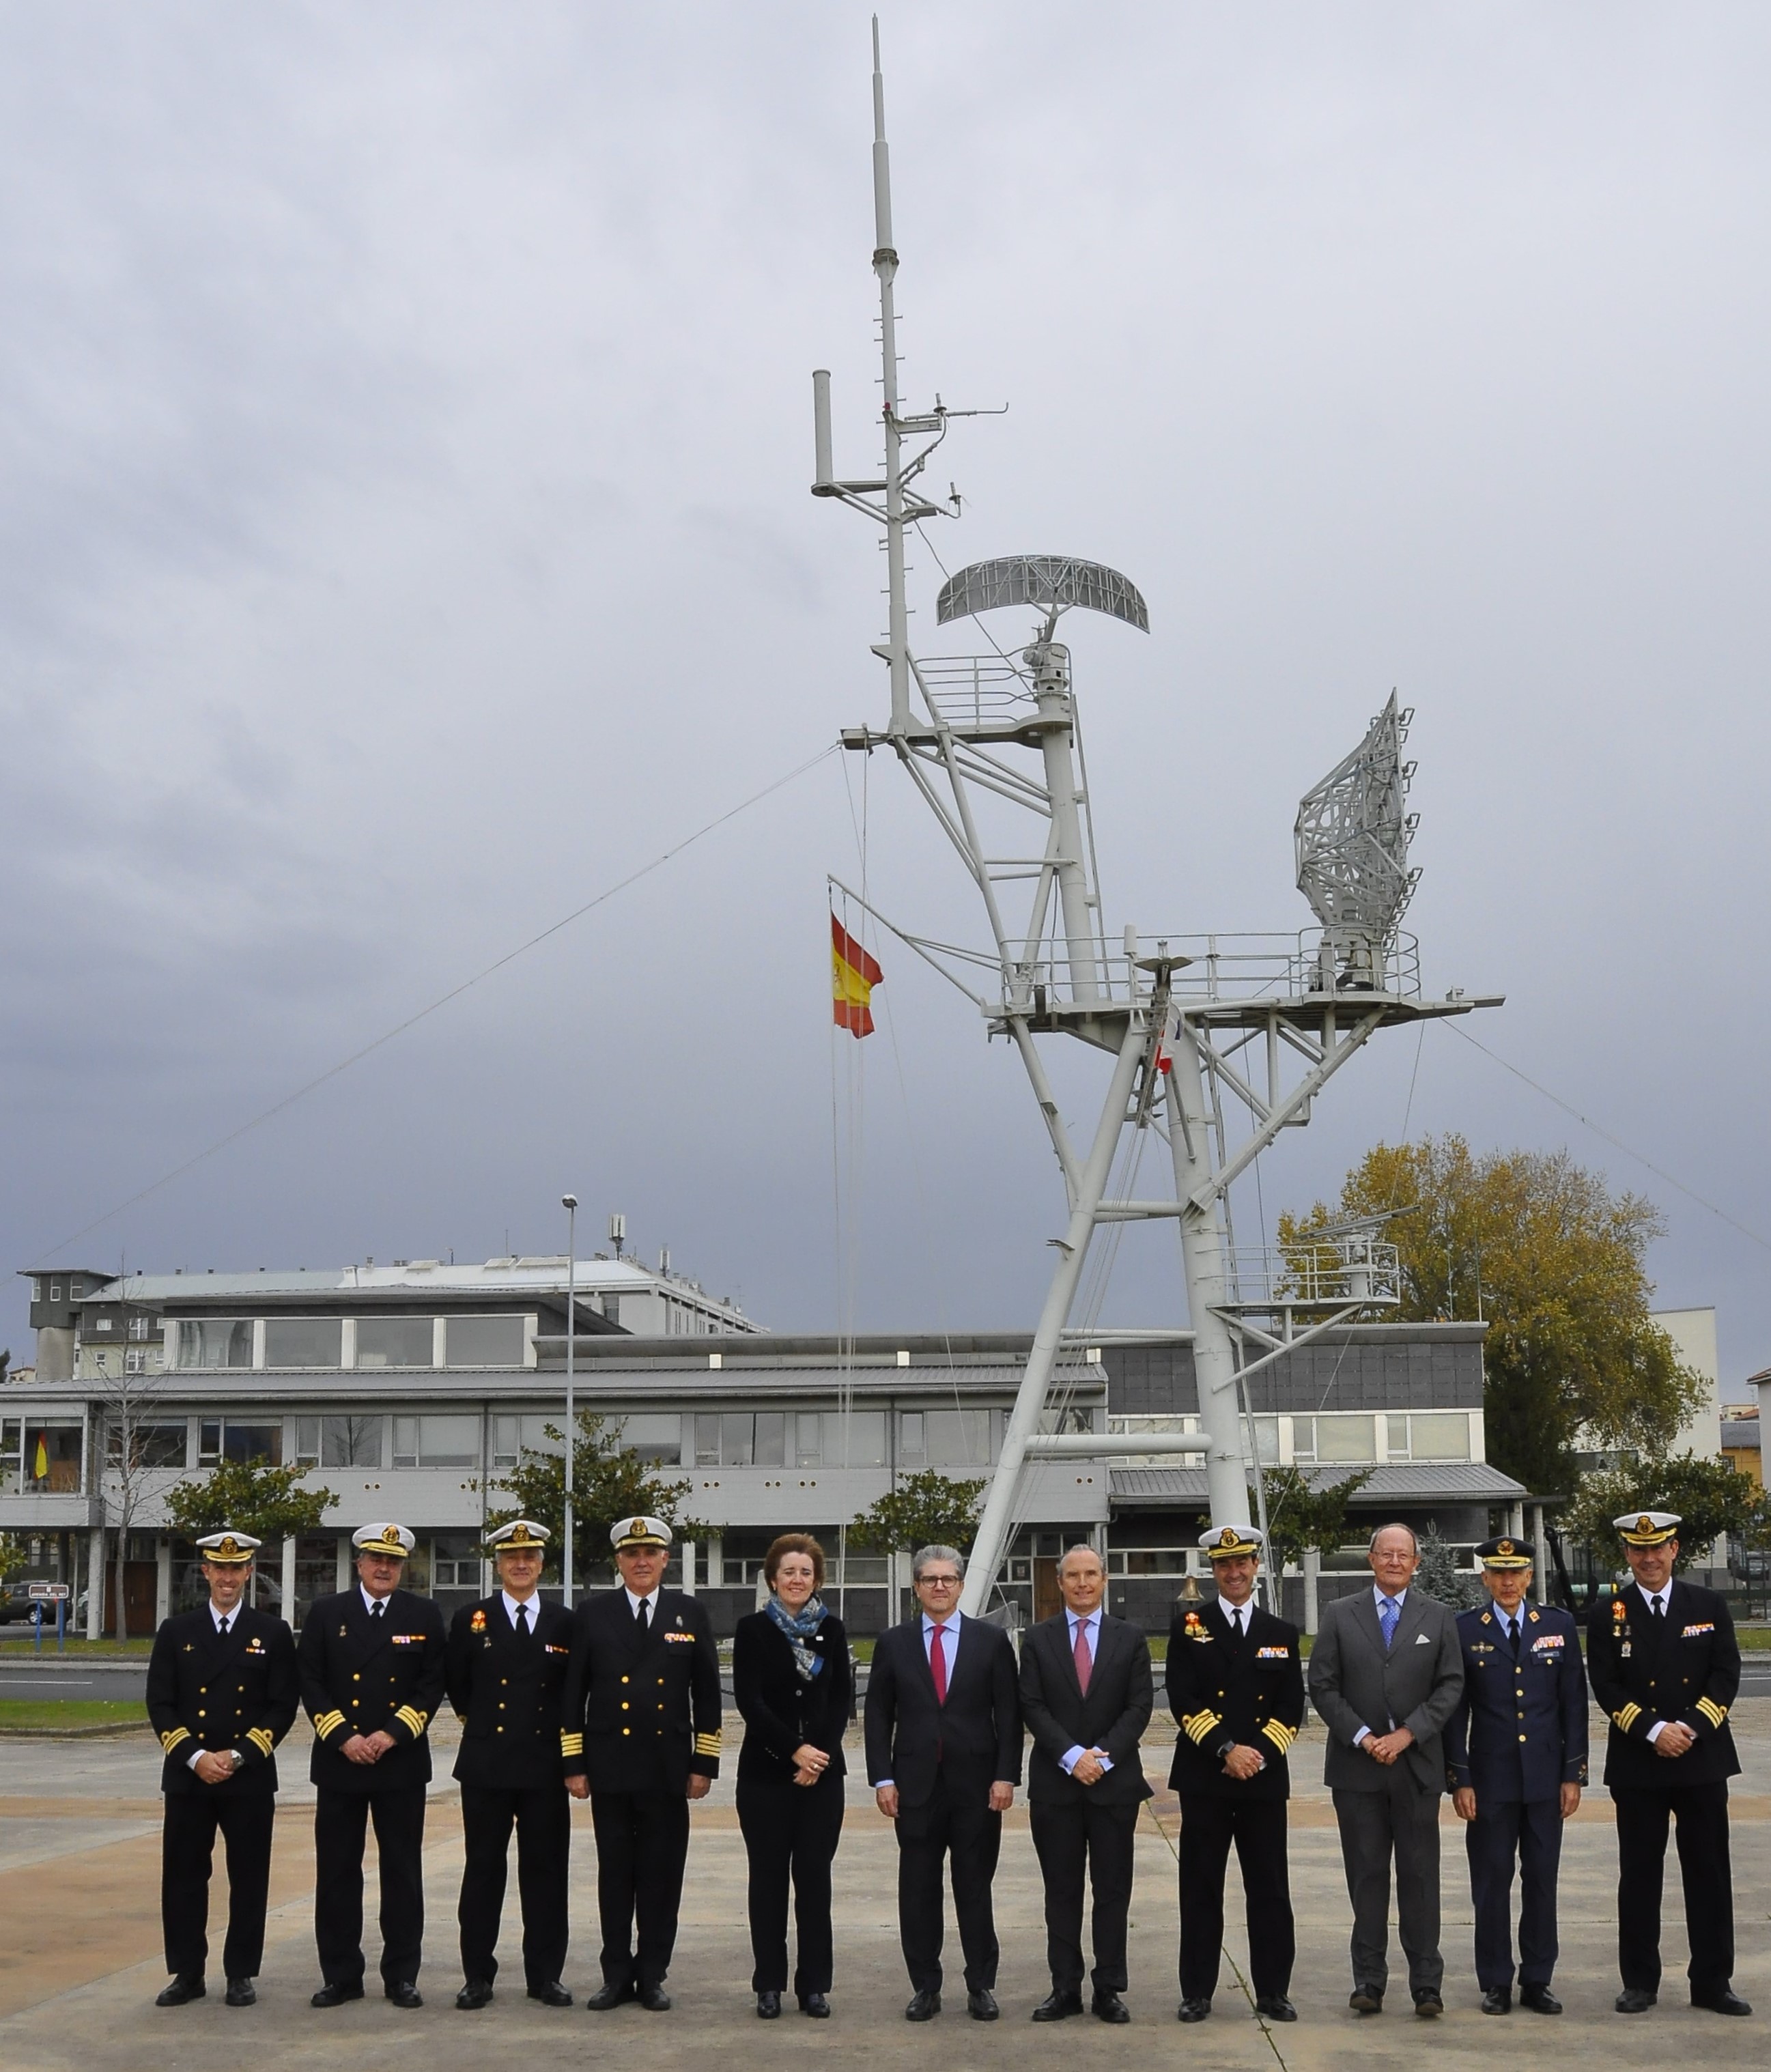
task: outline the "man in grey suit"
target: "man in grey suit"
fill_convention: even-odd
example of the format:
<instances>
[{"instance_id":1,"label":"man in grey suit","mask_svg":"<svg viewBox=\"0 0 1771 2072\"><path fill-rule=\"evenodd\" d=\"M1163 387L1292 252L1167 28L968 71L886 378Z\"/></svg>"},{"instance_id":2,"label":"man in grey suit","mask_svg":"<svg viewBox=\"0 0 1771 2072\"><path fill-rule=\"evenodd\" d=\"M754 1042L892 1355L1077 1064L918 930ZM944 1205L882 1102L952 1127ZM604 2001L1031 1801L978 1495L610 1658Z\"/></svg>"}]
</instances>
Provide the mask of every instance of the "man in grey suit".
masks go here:
<instances>
[{"instance_id":1,"label":"man in grey suit","mask_svg":"<svg viewBox=\"0 0 1771 2072\"><path fill-rule=\"evenodd\" d=\"M1326 1606L1309 1661L1309 1696L1329 1731L1325 1780L1332 1790L1354 1919L1350 1946L1354 1987L1349 2004L1362 2015L1381 2012L1387 1980L1387 1927L1392 1856L1395 1864L1399 1930L1416 2014L1436 2017L1443 2012L1438 1815L1447 1774L1440 1736L1463 1691L1462 1651L1453 1610L1411 1586L1419 1561L1418 1544L1410 1527L1392 1523L1373 1534L1368 1557L1375 1586Z\"/></svg>"}]
</instances>

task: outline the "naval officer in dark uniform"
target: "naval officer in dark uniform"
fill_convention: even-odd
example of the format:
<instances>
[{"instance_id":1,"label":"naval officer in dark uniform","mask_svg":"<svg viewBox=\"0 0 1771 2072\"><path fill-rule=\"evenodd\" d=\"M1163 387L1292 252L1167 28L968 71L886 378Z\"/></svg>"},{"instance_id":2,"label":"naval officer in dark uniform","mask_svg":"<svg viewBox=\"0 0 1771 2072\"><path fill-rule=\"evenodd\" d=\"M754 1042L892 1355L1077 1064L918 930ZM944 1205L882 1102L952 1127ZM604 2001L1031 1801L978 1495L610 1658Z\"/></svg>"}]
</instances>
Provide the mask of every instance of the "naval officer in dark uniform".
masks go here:
<instances>
[{"instance_id":1,"label":"naval officer in dark uniform","mask_svg":"<svg viewBox=\"0 0 1771 2072\"><path fill-rule=\"evenodd\" d=\"M474 2011L491 2001L512 1828L516 1827L524 1972L528 1997L553 2007L570 2006L573 1997L561 1982L567 1947L569 1803L562 1774L560 1737L561 1698L570 1649L571 1615L539 1595L548 1532L532 1521L519 1518L487 1535L500 1586L491 1596L455 1612L449 1635L446 1679L450 1704L465 1724L454 1773L460 1785L466 1852L458 1911L465 1984L456 1998L457 2008Z\"/></svg>"},{"instance_id":2,"label":"naval officer in dark uniform","mask_svg":"<svg viewBox=\"0 0 1771 2072\"><path fill-rule=\"evenodd\" d=\"M363 1863L368 1824L373 1819L379 1857L382 1976L385 1996L402 2008L422 2006L415 1982L421 1964L424 1917L421 1856L426 1786L432 1773L428 1726L444 1696L446 1642L441 1614L434 1601L397 1587L415 1536L403 1526L386 1523L365 1526L354 1535L359 1582L348 1591L316 1601L304 1625L298 1650L302 1700L314 1728L310 1776L318 1789L314 1821L316 1938L324 1984L311 1997L314 2007L329 2008L364 1996Z\"/></svg>"},{"instance_id":3,"label":"naval officer in dark uniform","mask_svg":"<svg viewBox=\"0 0 1771 2072\"><path fill-rule=\"evenodd\" d=\"M576 1609L563 1707L561 1745L568 1791L590 1800L598 1852L602 1985L586 2004L603 2012L635 1997L650 2012L668 2011L672 2001L663 1988L675 1942L688 1838L688 1801L705 1796L719 1768L722 1696L717 1650L708 1614L688 1595L661 1588L673 1536L665 1521L641 1515L620 1521L610 1532L621 1583L587 1597Z\"/></svg>"},{"instance_id":4,"label":"naval officer in dark uniform","mask_svg":"<svg viewBox=\"0 0 1771 2072\"><path fill-rule=\"evenodd\" d=\"M1549 1988L1558 1952L1556 1894L1563 1823L1576 1811L1587 1774L1588 1737L1586 1685L1576 1622L1569 1612L1529 1601L1533 1560L1527 1544L1502 1535L1475 1548L1492 1601L1488 1609L1462 1611L1457 1622L1465 1669L1464 1691L1445 1731L1448 1779L1456 1813L1464 1821L1473 1906L1476 1971L1485 2014L1510 2012L1514 1977L1510 1897L1516 1862L1522 1888L1518 1975L1521 2005L1547 2016L1562 2012Z\"/></svg>"},{"instance_id":5,"label":"naval officer in dark uniform","mask_svg":"<svg viewBox=\"0 0 1771 2072\"><path fill-rule=\"evenodd\" d=\"M1660 1906L1669 1825L1674 1821L1691 1957L1688 1974L1691 2004L1732 2016L1749 2015L1751 2007L1732 1990L1734 1948L1727 1780L1740 1770L1727 1719L1740 1680L1740 1654L1725 1600L1718 1593L1674 1577L1679 1515L1646 1510L1614 1520L1633 1580L1609 1602L1596 1605L1588 1628L1588 1660L1594 1696L1610 1719L1605 1778L1615 1803L1619 1860L1619 2012L1640 2013L1656 2003L1660 1978Z\"/></svg>"},{"instance_id":6,"label":"naval officer in dark uniform","mask_svg":"<svg viewBox=\"0 0 1771 2072\"><path fill-rule=\"evenodd\" d=\"M155 2004L175 2007L204 1996L208 1890L216 1830L224 1839L229 1895L228 1926L223 1956L228 2006L250 2006L262 1955L277 1778L273 1749L293 1723L298 1704L294 1640L285 1621L243 1603L260 1540L224 1530L196 1540L209 1598L201 1608L167 1619L158 1630L148 1669L147 1712L164 1750L162 1913L167 1968L174 1976Z\"/></svg>"},{"instance_id":7,"label":"naval officer in dark uniform","mask_svg":"<svg viewBox=\"0 0 1771 2072\"><path fill-rule=\"evenodd\" d=\"M1218 1593L1216 1601L1177 1613L1171 1627L1165 1670L1166 1698L1179 1730L1169 1782L1179 1797L1181 1821L1179 1850L1181 2021L1195 2023L1210 2015L1222 1957L1225 1878L1231 1843L1237 1849L1244 1889L1251 1978L1257 2009L1266 2019L1287 2022L1297 2019L1288 1992L1296 1953L1287 1852L1288 1753L1302 1725L1305 1698L1298 1629L1258 1606L1253 1597L1263 1537L1252 1526L1226 1524L1201 1535Z\"/></svg>"}]
</instances>

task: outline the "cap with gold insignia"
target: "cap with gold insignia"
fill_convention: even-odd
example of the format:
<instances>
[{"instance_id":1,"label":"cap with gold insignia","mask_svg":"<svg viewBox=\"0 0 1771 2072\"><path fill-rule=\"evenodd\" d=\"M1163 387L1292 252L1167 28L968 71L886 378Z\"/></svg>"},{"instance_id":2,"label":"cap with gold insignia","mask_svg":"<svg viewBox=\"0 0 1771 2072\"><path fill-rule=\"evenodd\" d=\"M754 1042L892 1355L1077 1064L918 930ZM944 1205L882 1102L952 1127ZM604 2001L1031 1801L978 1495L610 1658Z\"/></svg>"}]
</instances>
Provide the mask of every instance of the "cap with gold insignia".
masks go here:
<instances>
[{"instance_id":1,"label":"cap with gold insignia","mask_svg":"<svg viewBox=\"0 0 1771 2072\"><path fill-rule=\"evenodd\" d=\"M250 1563L262 1544L261 1540L241 1532L225 1529L197 1539L195 1544L203 1560L216 1565L234 1565Z\"/></svg>"},{"instance_id":2,"label":"cap with gold insignia","mask_svg":"<svg viewBox=\"0 0 1771 2072\"><path fill-rule=\"evenodd\" d=\"M549 1536L545 1528L527 1519L518 1519L505 1523L486 1535L486 1545L497 1552L509 1552L543 1550Z\"/></svg>"},{"instance_id":3,"label":"cap with gold insignia","mask_svg":"<svg viewBox=\"0 0 1771 2072\"><path fill-rule=\"evenodd\" d=\"M673 1534L669 1524L655 1517L637 1515L620 1521L611 1528L610 1535L611 1544L618 1552L627 1548L651 1547L668 1548L673 1544Z\"/></svg>"},{"instance_id":4,"label":"cap with gold insignia","mask_svg":"<svg viewBox=\"0 0 1771 2072\"><path fill-rule=\"evenodd\" d=\"M1498 1570L1527 1568L1535 1565L1535 1552L1530 1543L1504 1536L1482 1541L1473 1549L1479 1564L1485 1568Z\"/></svg>"},{"instance_id":5,"label":"cap with gold insignia","mask_svg":"<svg viewBox=\"0 0 1771 2072\"><path fill-rule=\"evenodd\" d=\"M397 1523L388 1522L366 1525L352 1535L352 1543L360 1552L383 1555L404 1560L415 1548L416 1537L409 1530Z\"/></svg>"},{"instance_id":6,"label":"cap with gold insignia","mask_svg":"<svg viewBox=\"0 0 1771 2072\"><path fill-rule=\"evenodd\" d=\"M1213 1560L1259 1555L1263 1537L1258 1530L1248 1525L1214 1526L1200 1536L1198 1544Z\"/></svg>"},{"instance_id":7,"label":"cap with gold insignia","mask_svg":"<svg viewBox=\"0 0 1771 2072\"><path fill-rule=\"evenodd\" d=\"M1675 1537L1682 1515L1660 1511L1646 1511L1616 1518L1613 1522L1626 1545L1644 1548L1656 1547Z\"/></svg>"}]
</instances>

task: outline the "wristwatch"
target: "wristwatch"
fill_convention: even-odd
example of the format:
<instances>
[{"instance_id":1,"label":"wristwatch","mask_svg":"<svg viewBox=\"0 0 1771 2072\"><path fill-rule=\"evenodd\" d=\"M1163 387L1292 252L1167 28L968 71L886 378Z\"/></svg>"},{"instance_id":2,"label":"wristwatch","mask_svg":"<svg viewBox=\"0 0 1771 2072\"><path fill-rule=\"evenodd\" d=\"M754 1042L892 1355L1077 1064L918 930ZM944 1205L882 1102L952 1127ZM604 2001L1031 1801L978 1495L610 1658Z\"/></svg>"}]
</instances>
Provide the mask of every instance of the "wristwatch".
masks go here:
<instances>
[{"instance_id":1,"label":"wristwatch","mask_svg":"<svg viewBox=\"0 0 1771 2072\"><path fill-rule=\"evenodd\" d=\"M245 1759L241 1751L236 1747L227 1752L231 1758L234 1770L237 1774L244 1766Z\"/></svg>"}]
</instances>

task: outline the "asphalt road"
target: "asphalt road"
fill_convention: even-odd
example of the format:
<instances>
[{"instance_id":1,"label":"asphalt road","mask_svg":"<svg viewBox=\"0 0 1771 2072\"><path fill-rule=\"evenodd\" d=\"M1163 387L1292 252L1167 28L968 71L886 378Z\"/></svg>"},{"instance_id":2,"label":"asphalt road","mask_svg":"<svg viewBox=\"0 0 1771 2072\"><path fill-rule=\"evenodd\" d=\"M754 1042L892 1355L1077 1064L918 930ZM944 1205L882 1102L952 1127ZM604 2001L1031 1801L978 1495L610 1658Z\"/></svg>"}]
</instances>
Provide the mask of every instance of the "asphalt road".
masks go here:
<instances>
[{"instance_id":1,"label":"asphalt road","mask_svg":"<svg viewBox=\"0 0 1771 2072\"><path fill-rule=\"evenodd\" d=\"M66 1670L35 1669L24 1663L0 1663L0 1700L144 1700L147 1664L80 1664Z\"/></svg>"}]
</instances>

